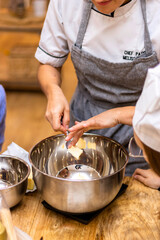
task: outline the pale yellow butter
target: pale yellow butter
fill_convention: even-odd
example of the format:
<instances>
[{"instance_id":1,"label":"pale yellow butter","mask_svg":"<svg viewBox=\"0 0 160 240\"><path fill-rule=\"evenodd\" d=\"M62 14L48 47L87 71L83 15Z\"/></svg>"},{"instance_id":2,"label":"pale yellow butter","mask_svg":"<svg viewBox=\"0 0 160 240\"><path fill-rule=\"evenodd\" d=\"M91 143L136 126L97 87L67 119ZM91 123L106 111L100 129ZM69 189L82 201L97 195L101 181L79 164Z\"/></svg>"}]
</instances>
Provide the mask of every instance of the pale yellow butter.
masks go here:
<instances>
[{"instance_id":1,"label":"pale yellow butter","mask_svg":"<svg viewBox=\"0 0 160 240\"><path fill-rule=\"evenodd\" d=\"M86 143L84 139L80 138L77 143L76 146L81 149L85 149L86 147Z\"/></svg>"},{"instance_id":2,"label":"pale yellow butter","mask_svg":"<svg viewBox=\"0 0 160 240\"><path fill-rule=\"evenodd\" d=\"M74 146L72 146L72 147L68 149L69 154L70 153L78 160L80 156L83 152L84 151L79 148L80 147Z\"/></svg>"},{"instance_id":3,"label":"pale yellow butter","mask_svg":"<svg viewBox=\"0 0 160 240\"><path fill-rule=\"evenodd\" d=\"M96 143L90 142L88 142L88 149L91 149L96 150Z\"/></svg>"},{"instance_id":4,"label":"pale yellow butter","mask_svg":"<svg viewBox=\"0 0 160 240\"><path fill-rule=\"evenodd\" d=\"M62 144L61 148L64 149L65 149L65 144Z\"/></svg>"},{"instance_id":5,"label":"pale yellow butter","mask_svg":"<svg viewBox=\"0 0 160 240\"><path fill-rule=\"evenodd\" d=\"M29 190L33 190L34 188L34 182L33 178L32 169L28 178L28 182L27 189Z\"/></svg>"}]
</instances>

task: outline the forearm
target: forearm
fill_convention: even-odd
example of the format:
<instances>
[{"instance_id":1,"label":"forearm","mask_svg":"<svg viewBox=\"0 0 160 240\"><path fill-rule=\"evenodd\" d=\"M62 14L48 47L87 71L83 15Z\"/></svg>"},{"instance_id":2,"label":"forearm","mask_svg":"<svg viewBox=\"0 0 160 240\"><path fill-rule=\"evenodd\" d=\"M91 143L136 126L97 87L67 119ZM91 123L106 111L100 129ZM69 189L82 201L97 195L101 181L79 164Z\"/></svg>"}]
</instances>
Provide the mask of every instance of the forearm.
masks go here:
<instances>
[{"instance_id":1,"label":"forearm","mask_svg":"<svg viewBox=\"0 0 160 240\"><path fill-rule=\"evenodd\" d=\"M47 98L49 98L53 93L56 89L56 88L60 88L61 84L61 68L55 68L49 65L45 65L41 64L38 71L38 80L41 86L41 87Z\"/></svg>"},{"instance_id":2,"label":"forearm","mask_svg":"<svg viewBox=\"0 0 160 240\"><path fill-rule=\"evenodd\" d=\"M132 125L132 121L134 114L135 110L135 106L126 106L128 107L117 108L116 111L116 115L117 123L122 124L128 125Z\"/></svg>"},{"instance_id":3,"label":"forearm","mask_svg":"<svg viewBox=\"0 0 160 240\"><path fill-rule=\"evenodd\" d=\"M115 127L118 124L132 125L132 119L134 114L135 108L134 106L127 106L129 107L124 107L116 108L105 111L100 114L93 117L85 121L83 121L79 123L77 122L73 127L69 128L70 133L66 139L67 141L72 139L73 138L74 138L72 142L73 145L76 144L76 143L81 135L85 132L92 129L99 129Z\"/></svg>"}]
</instances>

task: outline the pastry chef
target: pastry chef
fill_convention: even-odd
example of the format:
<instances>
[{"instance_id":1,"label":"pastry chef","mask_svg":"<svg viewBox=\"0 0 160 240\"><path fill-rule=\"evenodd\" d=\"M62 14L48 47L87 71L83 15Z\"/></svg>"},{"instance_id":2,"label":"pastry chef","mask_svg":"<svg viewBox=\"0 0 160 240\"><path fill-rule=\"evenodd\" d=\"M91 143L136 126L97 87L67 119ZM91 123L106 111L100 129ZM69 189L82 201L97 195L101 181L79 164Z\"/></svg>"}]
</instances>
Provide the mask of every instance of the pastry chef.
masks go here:
<instances>
[{"instance_id":1,"label":"pastry chef","mask_svg":"<svg viewBox=\"0 0 160 240\"><path fill-rule=\"evenodd\" d=\"M82 121L110 109L119 108L126 106L135 106L138 98L141 93L148 69L158 65L160 58L160 30L159 26L160 18L160 1L154 0L92 0L51 0L49 5L40 40L35 56L41 64L39 69L38 76L41 86L48 100L47 106L46 115L54 130L59 130L65 133L69 126L72 126L77 121ZM71 53L71 58L77 74L78 84L75 92L69 105L61 89L61 68L67 58L69 53ZM115 139L127 148L129 140L133 134L133 130L131 126L120 124L113 127L111 123L111 127L106 129L94 130L93 132ZM131 158L126 169L126 174L131 176L138 163L139 167L146 168L145 160L137 163ZM61 125L62 116L63 120Z\"/></svg>"}]
</instances>

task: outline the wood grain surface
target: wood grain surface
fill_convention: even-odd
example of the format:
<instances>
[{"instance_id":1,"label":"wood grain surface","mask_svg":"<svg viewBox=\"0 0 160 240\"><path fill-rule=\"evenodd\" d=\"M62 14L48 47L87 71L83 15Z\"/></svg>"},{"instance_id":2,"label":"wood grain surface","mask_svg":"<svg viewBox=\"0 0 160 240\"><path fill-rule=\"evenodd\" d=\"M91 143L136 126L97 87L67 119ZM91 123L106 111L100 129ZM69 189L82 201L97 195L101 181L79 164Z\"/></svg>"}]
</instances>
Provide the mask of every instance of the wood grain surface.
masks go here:
<instances>
[{"instance_id":1,"label":"wood grain surface","mask_svg":"<svg viewBox=\"0 0 160 240\"><path fill-rule=\"evenodd\" d=\"M125 177L124 183L128 184L128 187L125 193L124 193L103 210L102 212L87 225L85 225L60 214L47 209L41 203L42 200L40 196L37 192L28 194L27 193L21 203L11 211L14 224L21 229L26 232L35 240L77 240L160 240L160 192L149 188L129 177Z\"/></svg>"}]
</instances>

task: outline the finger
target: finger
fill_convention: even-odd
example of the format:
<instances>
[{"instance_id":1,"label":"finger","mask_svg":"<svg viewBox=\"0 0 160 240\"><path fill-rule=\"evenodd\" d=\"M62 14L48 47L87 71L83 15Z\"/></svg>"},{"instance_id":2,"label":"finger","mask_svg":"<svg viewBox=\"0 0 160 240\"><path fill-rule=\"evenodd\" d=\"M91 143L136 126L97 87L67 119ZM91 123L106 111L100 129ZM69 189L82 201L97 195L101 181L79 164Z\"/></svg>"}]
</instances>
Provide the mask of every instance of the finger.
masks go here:
<instances>
[{"instance_id":1,"label":"finger","mask_svg":"<svg viewBox=\"0 0 160 240\"><path fill-rule=\"evenodd\" d=\"M55 111L55 108L54 110L49 108L47 108L45 116L46 118L50 123L52 127L55 131L59 129L57 128L59 128L61 124L59 122L59 113Z\"/></svg>"},{"instance_id":2,"label":"finger","mask_svg":"<svg viewBox=\"0 0 160 240\"><path fill-rule=\"evenodd\" d=\"M147 170L137 168L133 174L133 178L135 175L142 175L143 177L147 177L148 176L147 171Z\"/></svg>"},{"instance_id":3,"label":"finger","mask_svg":"<svg viewBox=\"0 0 160 240\"><path fill-rule=\"evenodd\" d=\"M140 169L138 167L134 172L132 176L133 177L138 174L138 173Z\"/></svg>"},{"instance_id":4,"label":"finger","mask_svg":"<svg viewBox=\"0 0 160 240\"><path fill-rule=\"evenodd\" d=\"M82 126L85 130L86 131L93 129L100 129L102 128L100 123L103 121L98 121L97 122L96 117L93 117L85 121L83 121L79 123L77 122L73 129L76 131L76 130L80 130L80 126Z\"/></svg>"},{"instance_id":5,"label":"finger","mask_svg":"<svg viewBox=\"0 0 160 240\"><path fill-rule=\"evenodd\" d=\"M77 124L75 125L70 128L69 129L70 132L75 132L83 129L85 132L86 125L85 121L83 121L79 123L75 123Z\"/></svg>"},{"instance_id":6,"label":"finger","mask_svg":"<svg viewBox=\"0 0 160 240\"><path fill-rule=\"evenodd\" d=\"M55 120L54 122L52 114L46 112L46 115L45 116L48 121L51 125L54 131L58 131L58 128L55 124Z\"/></svg>"},{"instance_id":7,"label":"finger","mask_svg":"<svg viewBox=\"0 0 160 240\"><path fill-rule=\"evenodd\" d=\"M75 125L79 124L80 122L79 121L75 121Z\"/></svg>"},{"instance_id":8,"label":"finger","mask_svg":"<svg viewBox=\"0 0 160 240\"><path fill-rule=\"evenodd\" d=\"M79 139L83 134L83 131L79 131L72 139L72 140L69 145L68 147L71 148L69 147L75 146Z\"/></svg>"},{"instance_id":9,"label":"finger","mask_svg":"<svg viewBox=\"0 0 160 240\"><path fill-rule=\"evenodd\" d=\"M62 122L63 122L62 114L54 114L52 118L52 123L54 131L60 131L64 133L65 135L66 133L66 128L64 127Z\"/></svg>"},{"instance_id":10,"label":"finger","mask_svg":"<svg viewBox=\"0 0 160 240\"><path fill-rule=\"evenodd\" d=\"M69 141L74 137L75 133L74 132L70 133L72 132L68 133L67 137L64 139L67 141Z\"/></svg>"},{"instance_id":11,"label":"finger","mask_svg":"<svg viewBox=\"0 0 160 240\"><path fill-rule=\"evenodd\" d=\"M134 178L145 185L146 185L146 178L142 177L144 176L139 175L135 175Z\"/></svg>"},{"instance_id":12,"label":"finger","mask_svg":"<svg viewBox=\"0 0 160 240\"><path fill-rule=\"evenodd\" d=\"M70 141L71 140L77 136L78 136L78 137L83 135L83 130L79 130L81 131L71 132L69 132L65 139L66 141Z\"/></svg>"},{"instance_id":13,"label":"finger","mask_svg":"<svg viewBox=\"0 0 160 240\"><path fill-rule=\"evenodd\" d=\"M62 126L64 125L61 125L58 131L61 131L65 136L67 134L66 130L67 129Z\"/></svg>"},{"instance_id":14,"label":"finger","mask_svg":"<svg viewBox=\"0 0 160 240\"><path fill-rule=\"evenodd\" d=\"M64 112L63 119L63 125L66 130L68 130L70 121L70 113L69 108L66 108Z\"/></svg>"}]
</instances>

